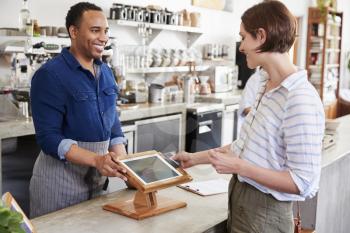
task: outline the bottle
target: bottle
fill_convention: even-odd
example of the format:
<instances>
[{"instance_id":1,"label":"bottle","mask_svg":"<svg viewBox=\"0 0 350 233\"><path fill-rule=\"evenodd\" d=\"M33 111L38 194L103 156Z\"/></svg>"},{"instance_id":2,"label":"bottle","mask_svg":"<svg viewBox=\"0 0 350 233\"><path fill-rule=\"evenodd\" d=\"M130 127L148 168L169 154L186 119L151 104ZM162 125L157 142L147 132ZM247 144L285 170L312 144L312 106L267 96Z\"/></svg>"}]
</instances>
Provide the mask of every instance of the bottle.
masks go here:
<instances>
[{"instance_id":1,"label":"bottle","mask_svg":"<svg viewBox=\"0 0 350 233\"><path fill-rule=\"evenodd\" d=\"M30 19L30 13L28 5L28 0L23 0L23 5L21 11L20 9L19 18L19 30L23 32L25 32L27 23Z\"/></svg>"}]
</instances>

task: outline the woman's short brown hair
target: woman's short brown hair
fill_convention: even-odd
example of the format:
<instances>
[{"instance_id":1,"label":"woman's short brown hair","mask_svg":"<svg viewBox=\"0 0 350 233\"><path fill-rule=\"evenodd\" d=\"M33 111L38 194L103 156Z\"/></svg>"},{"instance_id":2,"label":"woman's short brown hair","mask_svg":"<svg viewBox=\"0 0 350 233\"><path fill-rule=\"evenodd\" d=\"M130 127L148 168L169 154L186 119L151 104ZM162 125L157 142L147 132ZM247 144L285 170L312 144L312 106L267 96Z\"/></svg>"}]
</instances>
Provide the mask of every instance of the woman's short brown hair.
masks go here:
<instances>
[{"instance_id":1,"label":"woman's short brown hair","mask_svg":"<svg viewBox=\"0 0 350 233\"><path fill-rule=\"evenodd\" d=\"M257 37L257 33L259 28L263 28L266 32L266 41L259 47L257 49L258 52L279 52L281 53L288 52L294 42L296 35L296 19L290 12L284 4L278 1L268 1L257 4L245 11L241 18L243 25L245 30L249 33L256 39Z\"/></svg>"}]
</instances>

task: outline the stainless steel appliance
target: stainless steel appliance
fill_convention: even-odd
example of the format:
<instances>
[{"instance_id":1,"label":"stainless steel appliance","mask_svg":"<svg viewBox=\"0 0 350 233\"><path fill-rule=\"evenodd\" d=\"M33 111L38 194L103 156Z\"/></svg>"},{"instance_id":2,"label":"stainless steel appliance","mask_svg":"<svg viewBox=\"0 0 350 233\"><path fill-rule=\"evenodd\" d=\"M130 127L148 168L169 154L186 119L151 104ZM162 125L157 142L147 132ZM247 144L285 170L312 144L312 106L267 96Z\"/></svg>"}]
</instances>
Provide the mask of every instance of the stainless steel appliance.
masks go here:
<instances>
[{"instance_id":1,"label":"stainless steel appliance","mask_svg":"<svg viewBox=\"0 0 350 233\"><path fill-rule=\"evenodd\" d=\"M247 65L246 56L245 54L240 52L240 50L239 52L240 42L237 42L236 45L236 64L238 67L238 88L242 89L244 88L246 83L249 78L255 71L255 69L250 69Z\"/></svg>"},{"instance_id":2,"label":"stainless steel appliance","mask_svg":"<svg viewBox=\"0 0 350 233\"><path fill-rule=\"evenodd\" d=\"M179 152L181 149L182 121L182 114L177 114L175 115L171 115L148 119L136 121L135 122L136 129L135 134L135 152L141 152L149 150L156 150L163 153L174 152Z\"/></svg>"},{"instance_id":3,"label":"stainless steel appliance","mask_svg":"<svg viewBox=\"0 0 350 233\"><path fill-rule=\"evenodd\" d=\"M234 71L234 67L224 66L218 66L211 68L209 71L210 80L209 81L212 92L227 92L233 89L233 81L235 73Z\"/></svg>"},{"instance_id":4,"label":"stainless steel appliance","mask_svg":"<svg viewBox=\"0 0 350 233\"><path fill-rule=\"evenodd\" d=\"M222 116L224 108L224 104L222 104L195 103L187 106L186 133L186 143L185 148L187 152L195 152L215 148L221 146L222 122Z\"/></svg>"}]
</instances>

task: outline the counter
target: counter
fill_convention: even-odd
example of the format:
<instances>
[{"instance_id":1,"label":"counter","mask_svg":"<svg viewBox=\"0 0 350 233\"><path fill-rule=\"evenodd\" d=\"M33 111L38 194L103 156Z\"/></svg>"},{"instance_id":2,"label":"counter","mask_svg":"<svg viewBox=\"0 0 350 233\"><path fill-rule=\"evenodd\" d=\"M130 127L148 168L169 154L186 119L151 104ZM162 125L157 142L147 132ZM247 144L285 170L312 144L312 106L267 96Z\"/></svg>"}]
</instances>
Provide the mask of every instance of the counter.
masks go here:
<instances>
[{"instance_id":1,"label":"counter","mask_svg":"<svg viewBox=\"0 0 350 233\"><path fill-rule=\"evenodd\" d=\"M156 116L178 113L180 112L185 114L186 110L186 104L182 103L162 104L155 104L146 103L142 104L138 104L119 106L118 107L120 114L120 119L122 122L125 121L129 121L137 119L148 118Z\"/></svg>"},{"instance_id":2,"label":"counter","mask_svg":"<svg viewBox=\"0 0 350 233\"><path fill-rule=\"evenodd\" d=\"M204 102L217 103L221 103L225 105L229 105L238 104L240 100L242 92L242 90L234 90L230 92L220 93L213 93L206 95L196 95L195 100L197 102Z\"/></svg>"},{"instance_id":3,"label":"counter","mask_svg":"<svg viewBox=\"0 0 350 233\"><path fill-rule=\"evenodd\" d=\"M118 200L130 198L134 195L135 191L127 189L99 197L95 199L58 211L33 219L32 222L39 233L62 233L86 233L90 232L99 233L110 233L114 232L123 233L143 233L147 232L154 233L162 233L166 232L179 233L200 233L223 221L227 218L227 193L203 197L176 187L173 187L162 190L160 190L157 195L164 195L187 203L187 207L175 210L153 217L138 221L102 209L103 205L114 200ZM231 175L218 175L210 165L202 165L188 169L189 174L197 181L221 177L228 180L230 179Z\"/></svg>"},{"instance_id":4,"label":"counter","mask_svg":"<svg viewBox=\"0 0 350 233\"><path fill-rule=\"evenodd\" d=\"M186 111L186 105L183 103L169 104L146 104L128 105L117 107L117 111L118 111L120 115L120 119L122 122L127 121L164 115L171 114L180 113L184 115ZM19 120L13 120L4 122L0 122L0 195L2 192L2 167L1 163L2 151L2 145L1 140L7 138L24 136L29 135L34 135L35 131L33 123L30 117L29 119ZM183 117L182 126L185 127L184 120L185 122L185 117ZM184 145L184 138L181 144ZM184 132L185 128L182 128L183 132Z\"/></svg>"},{"instance_id":5,"label":"counter","mask_svg":"<svg viewBox=\"0 0 350 233\"><path fill-rule=\"evenodd\" d=\"M119 215L102 210L101 206L113 200L131 197L135 191L128 190L124 190L106 195L84 203L71 207L40 217L33 219L33 223L37 228L39 233L44 232L65 232L69 233L92 232L101 232L105 233L118 231L119 232L150 232L154 233L161 232L189 233L194 232L202 232L218 224L226 219L227 211L227 194L223 194L206 197L202 197L175 187L159 191L159 195L166 195L187 202L188 206L165 214L140 221L133 220ZM350 176L350 142L350 115L338 119L340 123L338 130L338 139L336 144L332 147L324 151L322 157L322 168L319 193L313 198L301 203L302 223L303 227L316 229L316 232L346 232L350 228L349 224L350 214L348 210L350 206L348 199L350 192L350 180L345 178ZM228 180L230 176L220 175L216 174L210 166L203 165L189 169L189 173L194 177L194 180L204 180L221 176Z\"/></svg>"}]
</instances>

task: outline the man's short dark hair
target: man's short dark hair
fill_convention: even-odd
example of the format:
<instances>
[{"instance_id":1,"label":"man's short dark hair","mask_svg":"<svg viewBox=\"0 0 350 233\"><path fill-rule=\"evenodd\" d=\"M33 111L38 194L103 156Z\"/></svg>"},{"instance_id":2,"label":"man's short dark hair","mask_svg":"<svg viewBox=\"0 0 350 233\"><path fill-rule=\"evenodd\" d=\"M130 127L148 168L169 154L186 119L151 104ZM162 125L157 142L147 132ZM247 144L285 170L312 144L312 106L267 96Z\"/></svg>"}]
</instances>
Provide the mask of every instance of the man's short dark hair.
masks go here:
<instances>
[{"instance_id":1,"label":"man's short dark hair","mask_svg":"<svg viewBox=\"0 0 350 233\"><path fill-rule=\"evenodd\" d=\"M69 27L73 25L75 26L79 26L83 13L86 11L92 10L97 11L102 11L102 9L94 4L87 2L79 2L71 7L68 12L66 18L66 27L69 35L70 37L69 28Z\"/></svg>"},{"instance_id":2,"label":"man's short dark hair","mask_svg":"<svg viewBox=\"0 0 350 233\"><path fill-rule=\"evenodd\" d=\"M256 50L259 52L279 52L281 53L288 52L295 40L296 36L296 28L297 26L296 19L290 12L284 4L278 1L266 1L253 6L246 11L245 11L241 18L243 25L245 30L253 36L253 38L257 38L257 33L259 28L263 28L266 32L266 41Z\"/></svg>"}]
</instances>

